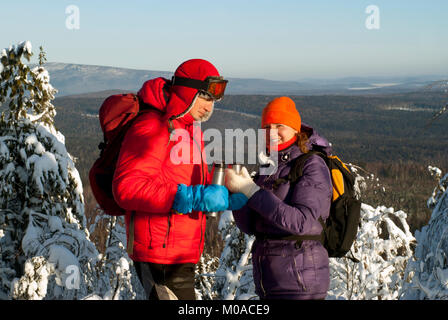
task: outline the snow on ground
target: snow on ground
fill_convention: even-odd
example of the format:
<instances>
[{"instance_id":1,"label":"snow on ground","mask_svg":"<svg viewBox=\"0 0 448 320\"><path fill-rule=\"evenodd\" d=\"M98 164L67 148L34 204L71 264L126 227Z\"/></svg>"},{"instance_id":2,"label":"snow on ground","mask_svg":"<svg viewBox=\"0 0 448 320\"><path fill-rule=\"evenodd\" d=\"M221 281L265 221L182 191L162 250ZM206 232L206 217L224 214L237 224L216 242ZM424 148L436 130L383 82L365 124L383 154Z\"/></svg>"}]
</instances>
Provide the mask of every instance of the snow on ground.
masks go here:
<instances>
[{"instance_id":1,"label":"snow on ground","mask_svg":"<svg viewBox=\"0 0 448 320\"><path fill-rule=\"evenodd\" d=\"M439 183L428 201L428 206L433 209L429 223L420 230L416 232L417 245L414 256L409 262L406 272L406 282L404 283L400 299L407 299L422 300L427 299L448 300L448 174L441 178L441 172L439 168L429 167L434 176L439 179Z\"/></svg>"}]
</instances>

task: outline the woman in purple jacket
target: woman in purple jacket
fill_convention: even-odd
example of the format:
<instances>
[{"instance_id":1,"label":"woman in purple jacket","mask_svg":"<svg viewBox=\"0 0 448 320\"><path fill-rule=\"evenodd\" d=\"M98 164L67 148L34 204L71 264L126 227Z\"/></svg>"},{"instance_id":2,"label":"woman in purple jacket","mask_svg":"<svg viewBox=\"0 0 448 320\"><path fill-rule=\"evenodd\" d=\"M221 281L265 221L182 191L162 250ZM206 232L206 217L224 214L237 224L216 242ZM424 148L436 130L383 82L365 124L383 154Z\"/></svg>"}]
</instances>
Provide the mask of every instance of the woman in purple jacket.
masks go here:
<instances>
[{"instance_id":1,"label":"woman in purple jacket","mask_svg":"<svg viewBox=\"0 0 448 320\"><path fill-rule=\"evenodd\" d=\"M271 175L257 175L254 182L244 167L239 175L229 168L226 172L226 185L230 192L243 192L249 200L242 209L232 212L238 228L248 234L257 235L252 250L253 273L256 291L261 299L325 299L329 286L329 260L327 251L318 240L306 240L301 241L278 239L289 235L319 235L323 229L317 218L321 217L325 220L329 214L332 195L332 185L329 170L322 158L316 155L310 157L305 163L302 177L295 184L284 183L275 188L273 184L279 178L285 178L289 172L294 159L314 148L330 155L331 149L327 140L321 137L311 128L301 123L301 119L293 101L287 97L273 99L264 109L262 115L262 128L266 128L267 144L278 150L278 169Z\"/></svg>"}]
</instances>

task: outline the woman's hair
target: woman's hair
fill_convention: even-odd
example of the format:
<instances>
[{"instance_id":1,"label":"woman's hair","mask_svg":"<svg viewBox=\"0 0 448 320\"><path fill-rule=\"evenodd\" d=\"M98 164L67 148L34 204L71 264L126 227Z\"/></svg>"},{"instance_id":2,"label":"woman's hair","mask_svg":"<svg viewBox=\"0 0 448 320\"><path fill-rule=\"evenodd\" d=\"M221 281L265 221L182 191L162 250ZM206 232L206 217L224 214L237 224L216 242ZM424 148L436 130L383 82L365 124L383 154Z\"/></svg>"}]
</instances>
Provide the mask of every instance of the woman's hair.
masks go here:
<instances>
[{"instance_id":1,"label":"woman's hair","mask_svg":"<svg viewBox=\"0 0 448 320\"><path fill-rule=\"evenodd\" d=\"M308 145L309 141L308 134L304 132L300 132L296 134L298 138L297 140L297 144L302 152L304 153L308 153L309 152L309 148Z\"/></svg>"}]
</instances>

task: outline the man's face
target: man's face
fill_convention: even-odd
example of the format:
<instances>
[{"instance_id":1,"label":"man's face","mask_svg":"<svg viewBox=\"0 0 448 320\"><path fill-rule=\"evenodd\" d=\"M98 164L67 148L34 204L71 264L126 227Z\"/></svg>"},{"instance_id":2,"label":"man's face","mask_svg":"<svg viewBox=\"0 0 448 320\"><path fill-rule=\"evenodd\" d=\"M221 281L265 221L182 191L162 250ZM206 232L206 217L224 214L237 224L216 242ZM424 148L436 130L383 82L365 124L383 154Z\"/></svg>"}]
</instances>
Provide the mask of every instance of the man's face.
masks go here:
<instances>
[{"instance_id":1,"label":"man's face","mask_svg":"<svg viewBox=\"0 0 448 320\"><path fill-rule=\"evenodd\" d=\"M190 113L196 122L197 121L203 121L204 119L208 119L210 113L212 112L214 103L213 99L211 97L209 98L198 97L195 101L192 108L191 107Z\"/></svg>"}]
</instances>

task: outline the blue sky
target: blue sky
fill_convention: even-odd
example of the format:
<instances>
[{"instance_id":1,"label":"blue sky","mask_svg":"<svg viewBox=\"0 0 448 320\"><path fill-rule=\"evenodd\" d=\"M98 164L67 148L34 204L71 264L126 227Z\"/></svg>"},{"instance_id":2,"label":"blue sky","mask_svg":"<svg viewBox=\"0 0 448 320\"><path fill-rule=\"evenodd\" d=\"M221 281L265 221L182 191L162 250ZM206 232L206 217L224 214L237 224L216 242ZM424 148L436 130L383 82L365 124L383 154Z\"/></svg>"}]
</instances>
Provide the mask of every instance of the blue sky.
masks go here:
<instances>
[{"instance_id":1,"label":"blue sky","mask_svg":"<svg viewBox=\"0 0 448 320\"><path fill-rule=\"evenodd\" d=\"M306 78L334 78L352 76L371 76L448 75L448 0L380 0L365 1L361 0L269 1L228 0L224 1L164 1L130 0L125 1L85 0L23 0L3 2L0 7L0 48L25 40L31 40L36 54L40 45L44 46L49 61L101 65L141 69L173 71L182 61L192 58L204 58L215 64L225 77L261 78L281 80L298 80ZM366 29L366 21L371 15L365 11L369 5L376 5L379 10L380 29ZM66 27L66 20L72 16L66 13L68 5L76 5L79 10L79 30L71 30Z\"/></svg>"}]
</instances>

